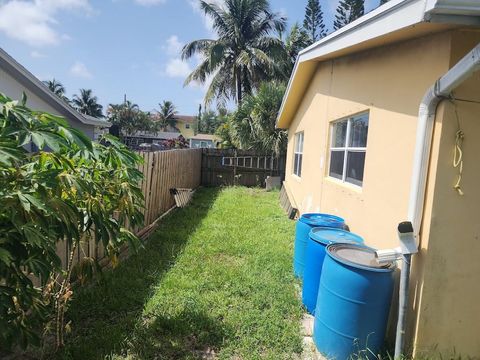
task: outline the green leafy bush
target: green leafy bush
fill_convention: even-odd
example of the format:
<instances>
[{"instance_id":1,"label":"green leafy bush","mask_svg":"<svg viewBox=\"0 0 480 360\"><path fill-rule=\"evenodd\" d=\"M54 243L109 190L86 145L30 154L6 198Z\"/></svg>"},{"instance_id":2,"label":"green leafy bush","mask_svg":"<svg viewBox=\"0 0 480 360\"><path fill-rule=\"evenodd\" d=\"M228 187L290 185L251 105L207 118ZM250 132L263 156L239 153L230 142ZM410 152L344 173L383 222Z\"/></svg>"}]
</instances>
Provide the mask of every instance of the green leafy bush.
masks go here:
<instances>
[{"instance_id":1,"label":"green leafy bush","mask_svg":"<svg viewBox=\"0 0 480 360\"><path fill-rule=\"evenodd\" d=\"M26 98L17 103L0 93L0 204L0 324L0 349L7 349L18 345L25 347L30 344L38 344L44 327L55 329L56 345L62 346L65 327L63 317L68 301L72 295L71 279L73 259L76 255L81 241L90 238L103 245L111 259L115 260L121 246L127 242L136 247L140 245L138 238L128 230L129 226L139 225L143 220L142 216L143 196L138 186L143 174L136 169L141 159L112 137L106 137L99 143L92 142L80 132L70 127L64 119L45 113L32 111L25 106ZM70 252L70 260L62 267L61 261L56 252L57 243L65 241Z\"/></svg>"}]
</instances>

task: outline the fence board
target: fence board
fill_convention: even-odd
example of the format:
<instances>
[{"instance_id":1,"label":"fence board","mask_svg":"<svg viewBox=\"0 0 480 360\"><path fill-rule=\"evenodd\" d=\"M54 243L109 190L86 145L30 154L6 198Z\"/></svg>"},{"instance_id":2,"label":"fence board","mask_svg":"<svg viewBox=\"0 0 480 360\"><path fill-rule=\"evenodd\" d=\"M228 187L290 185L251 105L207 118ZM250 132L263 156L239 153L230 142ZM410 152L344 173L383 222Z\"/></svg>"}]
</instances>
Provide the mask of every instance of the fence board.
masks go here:
<instances>
[{"instance_id":1,"label":"fence board","mask_svg":"<svg viewBox=\"0 0 480 360\"><path fill-rule=\"evenodd\" d=\"M264 187L267 176L280 176L283 180L285 176L285 156L276 157L266 154L260 154L254 151L222 149L203 149L202 166L202 186L224 186L239 185L253 187L257 186ZM225 166L222 162L222 158L233 158L233 166ZM248 159L243 158L248 157Z\"/></svg>"},{"instance_id":2,"label":"fence board","mask_svg":"<svg viewBox=\"0 0 480 360\"><path fill-rule=\"evenodd\" d=\"M201 180L202 149L182 149L180 150L175 150L155 152L138 152L145 162L137 167L144 174L144 178L139 185L145 197L145 208L143 211L145 219L144 223L144 227L132 229L135 233L141 233L143 229L147 228L153 223L163 214L175 205L175 201L174 196L169 192L170 188L189 188L194 189L201 185ZM98 260L103 259L106 255L102 244L96 244L91 239L82 243L74 260L76 262L80 261L83 257L88 256L94 257ZM65 242L60 242L57 246L57 253L62 261L62 265L65 269L68 262L69 250Z\"/></svg>"}]
</instances>

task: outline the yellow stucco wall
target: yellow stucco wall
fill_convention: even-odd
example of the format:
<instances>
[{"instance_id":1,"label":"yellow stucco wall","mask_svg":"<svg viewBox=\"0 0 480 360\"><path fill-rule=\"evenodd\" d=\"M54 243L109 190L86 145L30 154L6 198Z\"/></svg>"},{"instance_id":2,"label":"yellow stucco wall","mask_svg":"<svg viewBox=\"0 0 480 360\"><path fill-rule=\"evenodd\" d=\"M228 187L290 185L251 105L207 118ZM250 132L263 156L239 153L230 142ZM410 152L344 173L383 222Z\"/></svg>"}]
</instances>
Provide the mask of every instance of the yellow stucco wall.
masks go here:
<instances>
[{"instance_id":1,"label":"yellow stucco wall","mask_svg":"<svg viewBox=\"0 0 480 360\"><path fill-rule=\"evenodd\" d=\"M320 63L289 129L286 176L286 184L301 213L318 211L340 215L345 218L352 231L364 237L368 245L379 248L398 246L396 227L400 221L406 220L407 214L419 104L426 90L457 61L480 40L478 32L447 31ZM472 356L480 354L480 342L476 341L480 328L480 305L476 304L480 291L474 280L480 269L476 254L480 248L480 218L480 191L476 191L475 185L480 183L480 162L470 164L480 152L480 141L466 141L464 186L469 195L459 198L452 189L455 173L452 169L452 149L456 128L450 105L441 103L438 110L433 145L422 235L421 253L415 257L412 273L408 339L417 354L436 348L446 353L456 349L459 353ZM329 139L330 122L362 111L369 111L369 128L363 186L359 188L328 177ZM460 103L458 108L469 139L474 139L476 132L480 132L480 109L478 104ZM304 153L301 179L292 174L293 164L294 134L304 130ZM477 93L476 100L480 100L478 74L477 80L462 86L457 93L470 98ZM457 246L457 253L451 255Z\"/></svg>"},{"instance_id":2,"label":"yellow stucco wall","mask_svg":"<svg viewBox=\"0 0 480 360\"><path fill-rule=\"evenodd\" d=\"M422 233L422 256L415 259L416 280L415 285L420 291L415 292L418 298L414 306L417 310L416 325L416 355L430 352L448 354L455 351L462 355L480 358L480 344L479 340L480 328L480 283L477 278L480 273L480 262L476 256L480 251L480 164L478 157L480 150L480 104L460 101L452 102L444 101L437 114L432 158L430 168L428 196L429 200ZM465 132L464 151L464 169L462 186L465 196L460 196L453 188L457 173L452 164L456 133L458 129L455 107L457 111L461 130ZM452 34L452 48L450 60L452 66L480 41L480 32L459 32ZM477 73L458 88L454 93L456 98L480 101L480 74Z\"/></svg>"},{"instance_id":3,"label":"yellow stucco wall","mask_svg":"<svg viewBox=\"0 0 480 360\"><path fill-rule=\"evenodd\" d=\"M352 230L364 236L368 244L375 247L389 247L397 244L396 228L399 222L406 219L419 102L427 88L449 67L449 34L443 33L434 36L418 39L326 62L320 64L304 98L289 129L289 143L287 155L286 182L296 201L301 213L319 211L336 214L345 218ZM363 188L355 187L328 177L329 122L363 111L370 111L369 127ZM303 167L301 180L292 174L294 134L299 131L305 131ZM426 71L412 71L412 66Z\"/></svg>"},{"instance_id":4,"label":"yellow stucco wall","mask_svg":"<svg viewBox=\"0 0 480 360\"><path fill-rule=\"evenodd\" d=\"M181 134L185 139L188 139L194 136L195 135L194 130L194 125L192 124L188 124L189 126L189 128L186 127L187 123L181 121L177 121L176 127L177 127Z\"/></svg>"}]
</instances>

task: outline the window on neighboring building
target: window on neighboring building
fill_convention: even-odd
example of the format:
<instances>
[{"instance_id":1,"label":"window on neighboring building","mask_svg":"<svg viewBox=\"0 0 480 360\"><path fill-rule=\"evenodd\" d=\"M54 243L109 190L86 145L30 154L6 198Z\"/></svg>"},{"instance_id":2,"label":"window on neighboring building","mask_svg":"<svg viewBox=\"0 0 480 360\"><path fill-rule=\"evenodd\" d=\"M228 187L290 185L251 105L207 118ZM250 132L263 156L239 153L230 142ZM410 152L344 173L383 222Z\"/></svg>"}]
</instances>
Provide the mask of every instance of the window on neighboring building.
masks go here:
<instances>
[{"instance_id":1,"label":"window on neighboring building","mask_svg":"<svg viewBox=\"0 0 480 360\"><path fill-rule=\"evenodd\" d=\"M304 132L300 132L296 134L295 133L295 138L294 159L294 174L298 176L299 177L301 177L302 167L303 154Z\"/></svg>"},{"instance_id":2,"label":"window on neighboring building","mask_svg":"<svg viewBox=\"0 0 480 360\"><path fill-rule=\"evenodd\" d=\"M185 124L185 128L188 129L190 129L190 124L186 123L188 124Z\"/></svg>"},{"instance_id":3,"label":"window on neighboring building","mask_svg":"<svg viewBox=\"0 0 480 360\"><path fill-rule=\"evenodd\" d=\"M330 156L329 175L342 181L362 186L363 181L366 150L369 121L369 113L363 113L348 118L333 122L331 125L331 135Z\"/></svg>"}]
</instances>

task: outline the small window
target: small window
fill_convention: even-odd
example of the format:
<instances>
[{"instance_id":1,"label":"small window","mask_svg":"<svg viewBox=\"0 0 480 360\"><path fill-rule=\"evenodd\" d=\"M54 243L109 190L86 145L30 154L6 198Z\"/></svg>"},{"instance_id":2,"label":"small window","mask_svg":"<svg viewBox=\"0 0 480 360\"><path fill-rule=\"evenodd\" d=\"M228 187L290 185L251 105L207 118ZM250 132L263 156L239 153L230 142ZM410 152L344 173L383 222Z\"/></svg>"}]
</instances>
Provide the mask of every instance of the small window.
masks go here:
<instances>
[{"instance_id":1,"label":"small window","mask_svg":"<svg viewBox=\"0 0 480 360\"><path fill-rule=\"evenodd\" d=\"M352 117L334 122L331 126L331 140L330 153L329 176L336 178L342 181L362 186L363 181L369 120L369 113L364 113Z\"/></svg>"},{"instance_id":2,"label":"small window","mask_svg":"<svg viewBox=\"0 0 480 360\"><path fill-rule=\"evenodd\" d=\"M185 128L188 129L190 129L190 124L186 123L188 124L185 124Z\"/></svg>"},{"instance_id":3,"label":"small window","mask_svg":"<svg viewBox=\"0 0 480 360\"><path fill-rule=\"evenodd\" d=\"M301 177L302 167L303 154L304 132L300 132L296 134L295 133L295 138L294 159L294 172L293 172L296 176Z\"/></svg>"}]
</instances>

